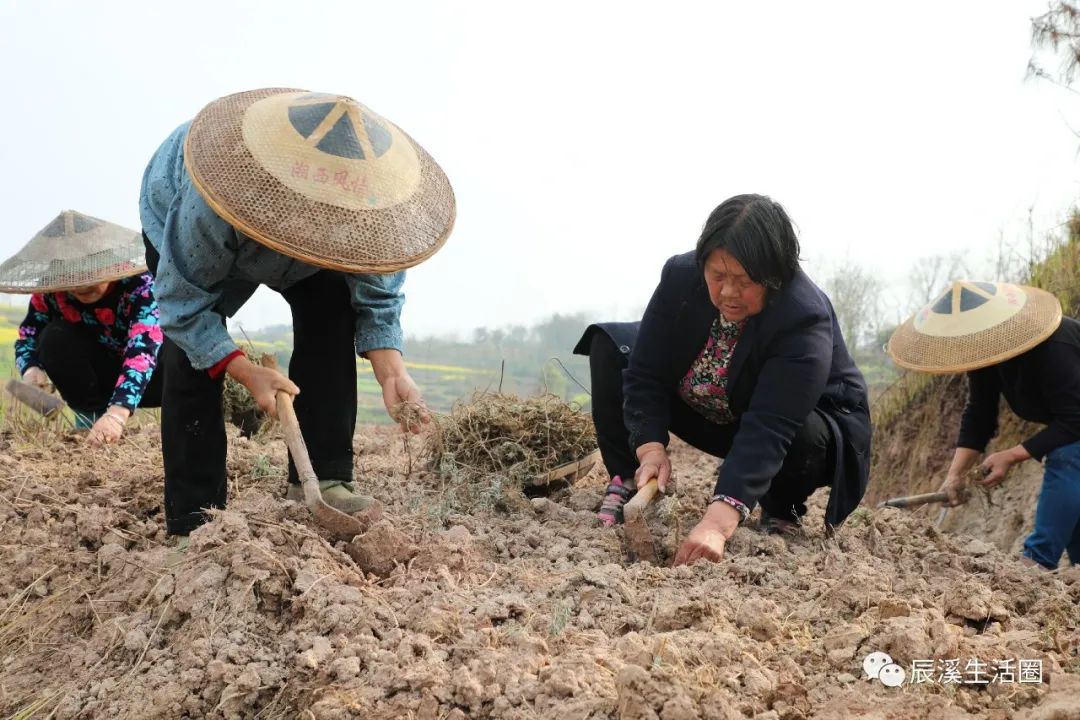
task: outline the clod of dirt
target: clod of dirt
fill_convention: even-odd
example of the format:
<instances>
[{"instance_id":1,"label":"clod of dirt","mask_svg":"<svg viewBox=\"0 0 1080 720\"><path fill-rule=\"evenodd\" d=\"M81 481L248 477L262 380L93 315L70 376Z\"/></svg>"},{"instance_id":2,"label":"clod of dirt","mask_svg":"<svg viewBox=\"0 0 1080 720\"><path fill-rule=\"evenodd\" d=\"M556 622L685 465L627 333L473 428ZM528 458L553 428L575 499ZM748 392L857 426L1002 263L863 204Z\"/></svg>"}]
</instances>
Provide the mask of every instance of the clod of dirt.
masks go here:
<instances>
[{"instance_id":1,"label":"clod of dirt","mask_svg":"<svg viewBox=\"0 0 1080 720\"><path fill-rule=\"evenodd\" d=\"M911 615L911 608L909 603L894 599L886 599L878 604L879 615L879 619L883 620L894 617L905 617Z\"/></svg>"},{"instance_id":2,"label":"clod of dirt","mask_svg":"<svg viewBox=\"0 0 1080 720\"><path fill-rule=\"evenodd\" d=\"M946 597L945 603L946 611L962 618L977 622L986 622L990 620L1003 620L1008 618L1008 612L1000 602L995 601L993 593L988 586L975 580L971 580L951 590Z\"/></svg>"},{"instance_id":3,"label":"clod of dirt","mask_svg":"<svg viewBox=\"0 0 1080 720\"><path fill-rule=\"evenodd\" d=\"M740 606L735 616L736 625L747 630L755 640L764 641L772 638L779 634L779 625L777 619L778 609L775 603L765 598L750 598Z\"/></svg>"},{"instance_id":4,"label":"clod of dirt","mask_svg":"<svg viewBox=\"0 0 1080 720\"><path fill-rule=\"evenodd\" d=\"M408 536L396 529L389 520L383 519L373 524L367 532L354 538L346 547L346 551L361 569L381 577L389 576L398 565L403 565L417 555L419 548Z\"/></svg>"}]
</instances>

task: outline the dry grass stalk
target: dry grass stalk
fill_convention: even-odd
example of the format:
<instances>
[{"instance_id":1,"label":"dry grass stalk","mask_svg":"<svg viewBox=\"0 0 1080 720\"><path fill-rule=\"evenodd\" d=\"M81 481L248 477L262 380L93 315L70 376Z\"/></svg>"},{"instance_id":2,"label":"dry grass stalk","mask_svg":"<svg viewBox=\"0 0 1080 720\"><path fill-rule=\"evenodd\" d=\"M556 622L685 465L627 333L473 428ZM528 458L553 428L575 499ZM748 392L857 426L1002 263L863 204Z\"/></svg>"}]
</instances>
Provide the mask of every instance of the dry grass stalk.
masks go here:
<instances>
[{"instance_id":1,"label":"dry grass stalk","mask_svg":"<svg viewBox=\"0 0 1080 720\"><path fill-rule=\"evenodd\" d=\"M28 705L10 716L7 720L29 720L45 709L47 705L58 700L60 696L59 694L52 694L33 701Z\"/></svg>"}]
</instances>

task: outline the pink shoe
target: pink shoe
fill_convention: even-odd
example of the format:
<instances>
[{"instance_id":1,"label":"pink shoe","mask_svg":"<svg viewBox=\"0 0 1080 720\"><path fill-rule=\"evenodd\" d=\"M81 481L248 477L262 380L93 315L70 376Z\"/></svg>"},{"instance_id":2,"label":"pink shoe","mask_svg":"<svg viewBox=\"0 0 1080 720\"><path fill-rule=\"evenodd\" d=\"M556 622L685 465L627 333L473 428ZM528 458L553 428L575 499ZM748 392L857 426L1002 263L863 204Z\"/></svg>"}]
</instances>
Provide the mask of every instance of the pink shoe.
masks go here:
<instances>
[{"instance_id":1,"label":"pink shoe","mask_svg":"<svg viewBox=\"0 0 1080 720\"><path fill-rule=\"evenodd\" d=\"M633 494L633 490L625 486L618 475L611 479L597 517L603 527L608 527L623 522L623 506Z\"/></svg>"}]
</instances>

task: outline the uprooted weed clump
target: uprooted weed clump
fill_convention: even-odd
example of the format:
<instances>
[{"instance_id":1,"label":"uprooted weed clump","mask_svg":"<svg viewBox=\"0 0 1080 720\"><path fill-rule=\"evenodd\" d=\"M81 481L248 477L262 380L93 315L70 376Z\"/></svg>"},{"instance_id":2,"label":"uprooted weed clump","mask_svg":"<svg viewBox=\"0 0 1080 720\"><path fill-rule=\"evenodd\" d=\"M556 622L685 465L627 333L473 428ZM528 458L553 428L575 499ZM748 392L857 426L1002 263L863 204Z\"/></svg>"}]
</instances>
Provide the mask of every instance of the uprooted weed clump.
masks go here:
<instances>
[{"instance_id":1,"label":"uprooted weed clump","mask_svg":"<svg viewBox=\"0 0 1080 720\"><path fill-rule=\"evenodd\" d=\"M245 386L227 374L224 380L222 399L225 420L238 428L243 436L249 438L266 428L270 423L270 417L260 410L254 398ZM265 366L274 357L269 353L258 353L249 341L246 351L250 358L254 358L258 364Z\"/></svg>"},{"instance_id":2,"label":"uprooted weed clump","mask_svg":"<svg viewBox=\"0 0 1080 720\"><path fill-rule=\"evenodd\" d=\"M223 408L226 421L236 426L244 437L250 437L259 431L267 418L258 408L254 398L244 386L230 376L226 376L223 389Z\"/></svg>"},{"instance_id":3,"label":"uprooted weed clump","mask_svg":"<svg viewBox=\"0 0 1080 720\"><path fill-rule=\"evenodd\" d=\"M457 504L505 507L522 502L521 489L542 482L543 474L558 466L576 460L596 450L595 430L589 417L556 396L549 394L526 398L508 394L484 392L476 394L468 401L456 404L448 415L434 415L434 428L428 437L425 449L435 473L453 488Z\"/></svg>"}]
</instances>

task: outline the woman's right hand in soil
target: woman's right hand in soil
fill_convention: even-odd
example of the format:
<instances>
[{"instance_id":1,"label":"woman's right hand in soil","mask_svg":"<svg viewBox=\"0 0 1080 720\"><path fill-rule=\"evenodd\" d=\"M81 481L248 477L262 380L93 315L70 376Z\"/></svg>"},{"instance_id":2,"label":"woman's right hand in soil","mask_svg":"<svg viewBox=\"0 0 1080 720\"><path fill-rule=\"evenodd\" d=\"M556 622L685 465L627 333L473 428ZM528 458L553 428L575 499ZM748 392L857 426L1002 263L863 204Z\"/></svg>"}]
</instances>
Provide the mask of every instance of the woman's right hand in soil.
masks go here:
<instances>
[{"instance_id":1,"label":"woman's right hand in soil","mask_svg":"<svg viewBox=\"0 0 1080 720\"><path fill-rule=\"evenodd\" d=\"M35 386L42 389L51 390L51 382L48 376L42 368L35 366L26 370L22 377L24 382Z\"/></svg>"},{"instance_id":2,"label":"woman's right hand in soil","mask_svg":"<svg viewBox=\"0 0 1080 720\"><path fill-rule=\"evenodd\" d=\"M696 525L680 546L673 562L673 566L688 565L700 560L718 562L723 558L726 542L734 533L739 523L740 517L737 510L725 502L712 502L707 508L702 520Z\"/></svg>"},{"instance_id":3,"label":"woman's right hand in soil","mask_svg":"<svg viewBox=\"0 0 1080 720\"><path fill-rule=\"evenodd\" d=\"M92 447L100 447L106 445L118 443L122 437L127 418L131 415L126 408L114 406L108 409L94 424L87 435L86 442Z\"/></svg>"},{"instance_id":4,"label":"woman's right hand in soil","mask_svg":"<svg viewBox=\"0 0 1080 720\"><path fill-rule=\"evenodd\" d=\"M940 487L938 491L946 493L949 499L943 505L949 507L955 507L964 503L967 498L966 484L961 477L949 475Z\"/></svg>"},{"instance_id":5,"label":"woman's right hand in soil","mask_svg":"<svg viewBox=\"0 0 1080 720\"><path fill-rule=\"evenodd\" d=\"M636 451L639 463L639 467L635 473L635 483L637 488L642 488L655 477L660 492L665 492L671 477L671 463L664 444L657 442L651 442L638 447Z\"/></svg>"},{"instance_id":6,"label":"woman's right hand in soil","mask_svg":"<svg viewBox=\"0 0 1080 720\"><path fill-rule=\"evenodd\" d=\"M284 391L294 396L300 393L299 388L286 376L278 370L264 367L255 364L243 356L237 356L226 368L227 373L247 388L255 400L260 410L273 417L277 418L276 395L278 391Z\"/></svg>"},{"instance_id":7,"label":"woman's right hand in soil","mask_svg":"<svg viewBox=\"0 0 1080 720\"><path fill-rule=\"evenodd\" d=\"M946 479L938 490L947 494L950 499L942 505L949 507L955 507L965 502L967 498L967 484L966 479L970 470L976 465L980 454L978 450L958 446L955 450L947 472Z\"/></svg>"}]
</instances>

